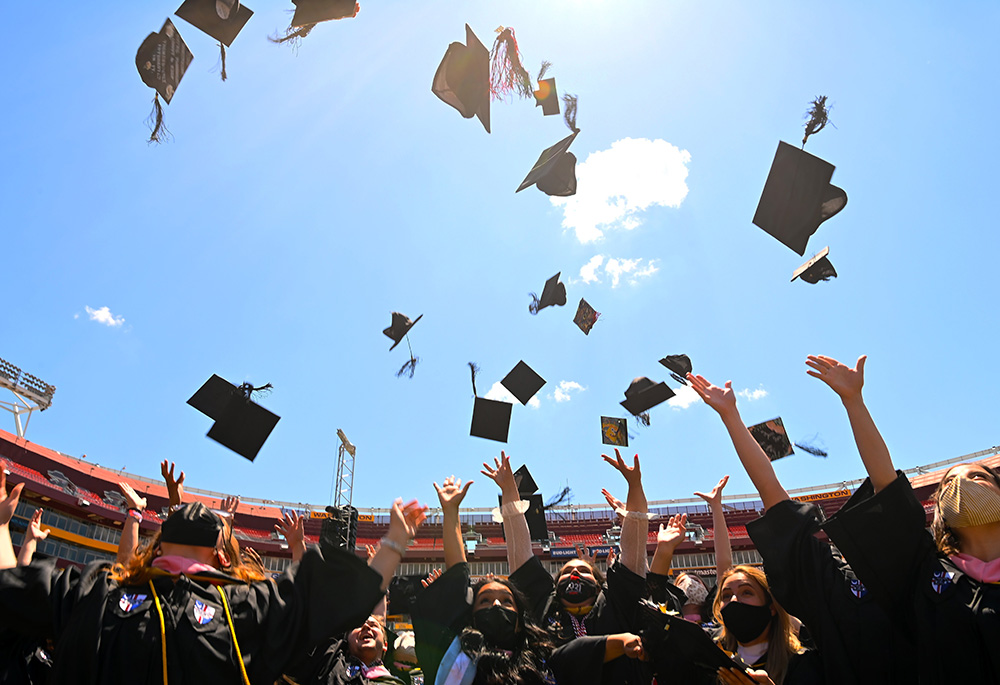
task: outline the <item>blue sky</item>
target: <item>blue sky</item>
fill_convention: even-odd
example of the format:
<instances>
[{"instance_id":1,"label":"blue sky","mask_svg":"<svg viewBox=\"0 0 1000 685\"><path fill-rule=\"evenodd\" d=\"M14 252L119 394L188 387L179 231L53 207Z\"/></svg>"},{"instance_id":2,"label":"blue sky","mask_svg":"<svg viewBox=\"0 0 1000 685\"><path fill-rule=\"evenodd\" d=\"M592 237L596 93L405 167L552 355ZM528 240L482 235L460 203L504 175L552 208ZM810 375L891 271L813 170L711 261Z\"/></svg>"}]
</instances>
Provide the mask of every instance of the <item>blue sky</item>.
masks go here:
<instances>
[{"instance_id":1,"label":"blue sky","mask_svg":"<svg viewBox=\"0 0 1000 685\"><path fill-rule=\"evenodd\" d=\"M62 4L46 18L45 31L12 31L3 44L9 68L0 134L6 159L2 197L7 294L0 356L58 387L52 409L32 419L28 439L115 468L156 477L161 458L180 461L193 486L263 498L321 504L329 502L339 427L358 445L354 503L382 507L400 494L435 501L431 482L453 474L478 480L465 503L493 507L496 488L477 471L504 446L517 464L527 462L546 496L569 484L577 503L598 503L602 486L624 494L624 481L601 462L600 415L626 416L619 403L633 376L669 380L659 357L688 353L698 373L748 392L739 405L748 424L780 415L794 440L816 438L830 454L826 460L798 452L775 466L787 488L829 483L863 475L846 419L833 393L804 373L807 353L851 360L869 354L867 400L901 468L933 462L997 445L995 227L996 93L996 3L897 3L512 1L504 3L363 1L358 18L319 25L297 51L265 40L288 23L290 3L256 0L255 14L228 52L228 82L218 78L218 50L211 39L174 17L195 58L165 113L174 141L155 147L145 143L151 95L133 66L136 48L175 8L173 3ZM548 59L559 90L579 95L579 194L564 206L533 189L513 193L541 150L568 135L560 117L543 117L532 101L493 102L491 136L430 93L431 78L450 41L463 41L466 21L487 44L498 25L514 26L529 72ZM750 223L778 140L798 144L809 100L829 95L833 125L811 139L806 150L831 162L850 203L810 239L807 256L828 245L840 278L813 286L788 280L802 259ZM751 492L720 422L706 406L657 406L648 429L631 427L650 499L685 497L731 473L730 493ZM263 404L283 417L253 465L204 437L211 422L184 402L211 374L276 387ZM507 446L468 436L473 399L466 362L478 362L482 395L522 358L547 380L536 407L515 405ZM420 363L412 381L393 375L408 355L382 334L393 310L424 317L409 336ZM561 270L570 303L530 316L527 297ZM571 323L581 296L603 314L588 337ZM9 26L36 26L32 7L8 7Z\"/></svg>"}]
</instances>

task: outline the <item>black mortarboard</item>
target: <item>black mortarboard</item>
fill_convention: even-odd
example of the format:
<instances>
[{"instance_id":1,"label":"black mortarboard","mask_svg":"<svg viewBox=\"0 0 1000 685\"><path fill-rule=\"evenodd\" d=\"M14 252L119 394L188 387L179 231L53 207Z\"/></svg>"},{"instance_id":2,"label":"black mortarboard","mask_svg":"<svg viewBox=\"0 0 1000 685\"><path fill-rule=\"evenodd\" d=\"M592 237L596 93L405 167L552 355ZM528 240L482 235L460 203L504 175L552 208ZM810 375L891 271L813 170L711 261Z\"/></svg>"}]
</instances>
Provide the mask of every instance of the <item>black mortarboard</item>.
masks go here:
<instances>
[{"instance_id":1,"label":"black mortarboard","mask_svg":"<svg viewBox=\"0 0 1000 685\"><path fill-rule=\"evenodd\" d=\"M610 445L628 447L627 419L623 418L609 417L601 416L601 423L602 443Z\"/></svg>"},{"instance_id":2,"label":"black mortarboard","mask_svg":"<svg viewBox=\"0 0 1000 685\"><path fill-rule=\"evenodd\" d=\"M507 375L500 383L524 406L547 382L542 378L522 360Z\"/></svg>"},{"instance_id":3,"label":"black mortarboard","mask_svg":"<svg viewBox=\"0 0 1000 685\"><path fill-rule=\"evenodd\" d=\"M542 495L538 493L531 494L519 493L520 499L528 501L528 508L524 513L529 530L530 540L548 540L547 524L545 518L545 509ZM498 496L498 500L502 501L502 496Z\"/></svg>"},{"instance_id":4,"label":"black mortarboard","mask_svg":"<svg viewBox=\"0 0 1000 685\"><path fill-rule=\"evenodd\" d=\"M422 314L412 321L406 316L397 312L391 312L392 320L391 326L384 329L383 333L395 342L390 348L390 351L401 342L411 328L422 318Z\"/></svg>"},{"instance_id":5,"label":"black mortarboard","mask_svg":"<svg viewBox=\"0 0 1000 685\"><path fill-rule=\"evenodd\" d=\"M671 373L671 377L683 385L687 385L686 374L691 373L693 368L690 358L686 355L683 354L679 355L669 355L659 360L661 364L667 368Z\"/></svg>"},{"instance_id":6,"label":"black mortarboard","mask_svg":"<svg viewBox=\"0 0 1000 685\"><path fill-rule=\"evenodd\" d=\"M542 106L544 116L555 115L560 113L559 99L554 78L543 79L538 81L538 90L534 91L534 96L536 100L536 106Z\"/></svg>"},{"instance_id":7,"label":"black mortarboard","mask_svg":"<svg viewBox=\"0 0 1000 685\"><path fill-rule=\"evenodd\" d=\"M581 298L576 314L574 318L574 322L587 336L597 321L600 315L585 299Z\"/></svg>"},{"instance_id":8,"label":"black mortarboard","mask_svg":"<svg viewBox=\"0 0 1000 685\"><path fill-rule=\"evenodd\" d=\"M458 110L463 117L469 118L477 116L488 133L490 132L490 53L466 23L466 44L455 42L450 44L435 74L432 85L432 92L443 101Z\"/></svg>"},{"instance_id":9,"label":"black mortarboard","mask_svg":"<svg viewBox=\"0 0 1000 685\"><path fill-rule=\"evenodd\" d=\"M567 151L580 131L575 131L569 136L543 151L516 191L519 192L534 184L543 192L551 196L570 196L575 194L577 185L575 172L576 156Z\"/></svg>"},{"instance_id":10,"label":"black mortarboard","mask_svg":"<svg viewBox=\"0 0 1000 685\"><path fill-rule=\"evenodd\" d=\"M777 418L751 426L748 429L751 434L767 456L770 461L774 461L795 453L785 430L782 419L778 416Z\"/></svg>"},{"instance_id":11,"label":"black mortarboard","mask_svg":"<svg viewBox=\"0 0 1000 685\"><path fill-rule=\"evenodd\" d=\"M235 0L184 0L181 6L176 10L175 14L226 46L230 46L254 12Z\"/></svg>"},{"instance_id":12,"label":"black mortarboard","mask_svg":"<svg viewBox=\"0 0 1000 685\"><path fill-rule=\"evenodd\" d=\"M746 665L734 660L718 646L699 624L687 621L681 615L666 613L665 608L648 600L640 600L641 614L640 618L642 641L645 650L659 674L669 673L680 677L679 682L714 682L720 668L733 668L746 673Z\"/></svg>"},{"instance_id":13,"label":"black mortarboard","mask_svg":"<svg viewBox=\"0 0 1000 685\"><path fill-rule=\"evenodd\" d=\"M835 167L827 162L805 151L780 141L753 220L754 224L761 228L800 255L804 255L808 241L822 222L837 214L847 203L846 191L830 183Z\"/></svg>"},{"instance_id":14,"label":"black mortarboard","mask_svg":"<svg viewBox=\"0 0 1000 685\"><path fill-rule=\"evenodd\" d=\"M148 87L152 88L169 104L185 72L193 59L193 55L168 17L159 33L150 33L142 43L136 54L136 67L143 81Z\"/></svg>"},{"instance_id":15,"label":"black mortarboard","mask_svg":"<svg viewBox=\"0 0 1000 685\"><path fill-rule=\"evenodd\" d=\"M642 414L657 405L673 397L675 393L664 382L656 383L646 377L638 377L633 380L625 392L626 400L620 403L624 408L634 415Z\"/></svg>"},{"instance_id":16,"label":"black mortarboard","mask_svg":"<svg viewBox=\"0 0 1000 685\"><path fill-rule=\"evenodd\" d=\"M218 542L219 534L223 529L223 523L220 517L214 513L201 502L195 502L186 505L172 513L163 523L161 527L161 542L214 548Z\"/></svg>"},{"instance_id":17,"label":"black mortarboard","mask_svg":"<svg viewBox=\"0 0 1000 685\"><path fill-rule=\"evenodd\" d=\"M301 27L329 20L337 20L356 16L359 9L359 3L355 0L292 0L296 8L291 23L291 27Z\"/></svg>"},{"instance_id":18,"label":"black mortarboard","mask_svg":"<svg viewBox=\"0 0 1000 685\"><path fill-rule=\"evenodd\" d=\"M512 408L513 404L505 402L476 397L470 433L471 436L480 437L501 442L507 442Z\"/></svg>"},{"instance_id":19,"label":"black mortarboard","mask_svg":"<svg viewBox=\"0 0 1000 685\"><path fill-rule=\"evenodd\" d=\"M526 465L522 465L513 474L518 489L518 493L524 498L537 492L539 487L531 475Z\"/></svg>"},{"instance_id":20,"label":"black mortarboard","mask_svg":"<svg viewBox=\"0 0 1000 685\"><path fill-rule=\"evenodd\" d=\"M529 305L529 311L534 314L546 307L555 305L564 306L567 300L565 284L558 281L562 272L558 272L557 274L546 281L540 298L531 292L532 301Z\"/></svg>"},{"instance_id":21,"label":"black mortarboard","mask_svg":"<svg viewBox=\"0 0 1000 685\"><path fill-rule=\"evenodd\" d=\"M827 246L809 260L794 271L791 282L799 278L808 283L813 284L833 278L837 277L837 272L828 258L829 251L829 247Z\"/></svg>"},{"instance_id":22,"label":"black mortarboard","mask_svg":"<svg viewBox=\"0 0 1000 685\"><path fill-rule=\"evenodd\" d=\"M248 393L254 389L246 384L238 388L217 375L213 376L186 402L215 421L207 436L251 461L253 461L280 418L249 399Z\"/></svg>"}]
</instances>

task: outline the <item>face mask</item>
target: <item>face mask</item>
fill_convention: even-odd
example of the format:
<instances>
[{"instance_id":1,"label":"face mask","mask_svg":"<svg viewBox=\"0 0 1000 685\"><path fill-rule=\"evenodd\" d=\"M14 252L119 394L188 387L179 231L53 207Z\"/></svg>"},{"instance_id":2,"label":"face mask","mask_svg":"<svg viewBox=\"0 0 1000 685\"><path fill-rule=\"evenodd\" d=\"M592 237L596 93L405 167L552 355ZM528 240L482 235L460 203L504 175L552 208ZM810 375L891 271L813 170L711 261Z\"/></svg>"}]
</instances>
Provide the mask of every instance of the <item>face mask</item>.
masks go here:
<instances>
[{"instance_id":1,"label":"face mask","mask_svg":"<svg viewBox=\"0 0 1000 685\"><path fill-rule=\"evenodd\" d=\"M482 633L487 643L493 646L505 649L513 649L516 643L516 631L518 618L517 611L494 605L486 609L481 609L472 614L472 626L477 630Z\"/></svg>"},{"instance_id":2,"label":"face mask","mask_svg":"<svg viewBox=\"0 0 1000 685\"><path fill-rule=\"evenodd\" d=\"M678 581L676 585L681 591L685 593L689 603L702 605L707 597L708 591L702 583L688 575Z\"/></svg>"},{"instance_id":3,"label":"face mask","mask_svg":"<svg viewBox=\"0 0 1000 685\"><path fill-rule=\"evenodd\" d=\"M739 643L748 643L760 637L772 619L770 606L755 606L732 601L725 606L721 611L722 620L727 632L733 635Z\"/></svg>"},{"instance_id":4,"label":"face mask","mask_svg":"<svg viewBox=\"0 0 1000 685\"><path fill-rule=\"evenodd\" d=\"M583 578L575 572L560 580L557 586L557 594L558 598L567 602L574 604L582 603L597 596L599 590L596 581Z\"/></svg>"},{"instance_id":5,"label":"face mask","mask_svg":"<svg viewBox=\"0 0 1000 685\"><path fill-rule=\"evenodd\" d=\"M1000 495L987 484L961 476L950 480L941 493L938 501L947 526L959 528L1000 522Z\"/></svg>"}]
</instances>

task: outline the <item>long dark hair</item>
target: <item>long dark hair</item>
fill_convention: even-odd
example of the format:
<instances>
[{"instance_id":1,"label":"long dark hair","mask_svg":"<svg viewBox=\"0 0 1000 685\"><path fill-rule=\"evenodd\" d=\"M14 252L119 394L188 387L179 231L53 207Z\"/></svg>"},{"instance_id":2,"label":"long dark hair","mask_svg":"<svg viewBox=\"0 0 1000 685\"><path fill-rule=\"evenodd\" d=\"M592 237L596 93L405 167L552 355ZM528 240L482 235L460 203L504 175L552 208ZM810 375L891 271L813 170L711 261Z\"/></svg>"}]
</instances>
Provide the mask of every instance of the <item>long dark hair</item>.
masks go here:
<instances>
[{"instance_id":1,"label":"long dark hair","mask_svg":"<svg viewBox=\"0 0 1000 685\"><path fill-rule=\"evenodd\" d=\"M947 555L954 555L961 552L960 539L951 527L946 524L940 502L940 497L946 485L946 480L954 468L970 464L958 464L948 469L940 481L936 490L932 497L934 504L934 514L931 529L937 547L940 553ZM972 465L980 467L989 474L998 487L1000 487L1000 472L996 469L990 467L983 463L973 463Z\"/></svg>"},{"instance_id":2,"label":"long dark hair","mask_svg":"<svg viewBox=\"0 0 1000 685\"><path fill-rule=\"evenodd\" d=\"M507 580L499 578L487 578L476 583L473 587L473 597L477 597L484 586L495 583L505 586L512 594L519 622L514 649L510 652L487 643L482 633L471 626L464 629L459 638L464 652L478 659L476 676L473 682L477 685L504 685L510 683L521 685L540 685L547 682L547 671L546 662L554 647L547 633L532 622L526 597Z\"/></svg>"}]
</instances>

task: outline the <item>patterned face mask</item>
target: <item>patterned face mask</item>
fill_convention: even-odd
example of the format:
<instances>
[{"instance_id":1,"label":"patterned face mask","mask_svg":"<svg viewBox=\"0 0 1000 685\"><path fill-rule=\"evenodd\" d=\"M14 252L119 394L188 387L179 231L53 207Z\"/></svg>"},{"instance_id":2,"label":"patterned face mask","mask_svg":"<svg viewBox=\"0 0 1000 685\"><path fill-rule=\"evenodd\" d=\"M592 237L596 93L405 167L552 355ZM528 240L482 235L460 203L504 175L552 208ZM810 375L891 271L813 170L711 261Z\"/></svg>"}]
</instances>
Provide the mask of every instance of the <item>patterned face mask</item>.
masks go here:
<instances>
[{"instance_id":1,"label":"patterned face mask","mask_svg":"<svg viewBox=\"0 0 1000 685\"><path fill-rule=\"evenodd\" d=\"M960 528L1000 522L1000 493L985 483L958 475L946 484L939 497L939 504L946 523L952 528Z\"/></svg>"}]
</instances>

